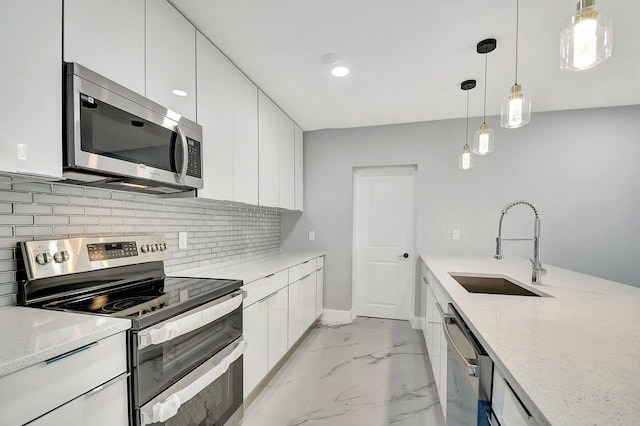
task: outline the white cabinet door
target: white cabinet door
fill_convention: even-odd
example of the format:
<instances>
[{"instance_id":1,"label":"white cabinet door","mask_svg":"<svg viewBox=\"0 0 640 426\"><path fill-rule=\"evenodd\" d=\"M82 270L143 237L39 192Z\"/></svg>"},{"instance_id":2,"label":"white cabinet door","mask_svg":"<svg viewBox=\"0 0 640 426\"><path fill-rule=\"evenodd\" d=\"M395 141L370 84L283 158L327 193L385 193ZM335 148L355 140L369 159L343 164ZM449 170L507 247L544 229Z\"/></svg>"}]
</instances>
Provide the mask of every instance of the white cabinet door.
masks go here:
<instances>
[{"instance_id":1,"label":"white cabinet door","mask_svg":"<svg viewBox=\"0 0 640 426\"><path fill-rule=\"evenodd\" d=\"M442 325L440 319L439 312L436 306L437 300L432 292L432 307L430 311L430 320L432 332L432 340L431 345L428 349L433 373L441 403L441 405L446 398L446 394L442 394L441 371L441 353L440 349L441 343L441 331ZM430 287L429 291L432 291Z\"/></svg>"},{"instance_id":2,"label":"white cabinet door","mask_svg":"<svg viewBox=\"0 0 640 426\"><path fill-rule=\"evenodd\" d=\"M268 370L272 369L286 353L288 348L288 287L284 287L268 299L269 309L268 354Z\"/></svg>"},{"instance_id":3,"label":"white cabinet door","mask_svg":"<svg viewBox=\"0 0 640 426\"><path fill-rule=\"evenodd\" d=\"M259 125L259 204L262 206L279 207L280 203L280 145L279 141L281 118L282 113L279 109L261 90L258 97Z\"/></svg>"},{"instance_id":4,"label":"white cabinet door","mask_svg":"<svg viewBox=\"0 0 640 426\"><path fill-rule=\"evenodd\" d=\"M293 121L281 111L279 109L279 149L280 157L279 162L280 166L279 171L279 207L291 210L295 208L295 127Z\"/></svg>"},{"instance_id":5,"label":"white cabinet door","mask_svg":"<svg viewBox=\"0 0 640 426\"><path fill-rule=\"evenodd\" d=\"M323 309L324 279L324 268L317 270L316 281L316 318L320 318L322 314Z\"/></svg>"},{"instance_id":6,"label":"white cabinet door","mask_svg":"<svg viewBox=\"0 0 640 426\"><path fill-rule=\"evenodd\" d=\"M196 87L195 28L169 3L165 0L146 0L146 96L161 105L192 121L196 122ZM174 95L173 90L179 90L186 92L186 96Z\"/></svg>"},{"instance_id":7,"label":"white cabinet door","mask_svg":"<svg viewBox=\"0 0 640 426\"><path fill-rule=\"evenodd\" d=\"M296 210L303 211L303 145L303 131L296 125L294 130L295 160L294 180L295 196L294 209Z\"/></svg>"},{"instance_id":8,"label":"white cabinet door","mask_svg":"<svg viewBox=\"0 0 640 426\"><path fill-rule=\"evenodd\" d=\"M258 134L258 89L244 74L234 67L233 76L233 100L232 105L233 123L233 163L234 201L257 205L259 201L259 167Z\"/></svg>"},{"instance_id":9,"label":"white cabinet door","mask_svg":"<svg viewBox=\"0 0 640 426\"><path fill-rule=\"evenodd\" d=\"M129 422L128 416L129 408L127 375L123 374L112 381L98 387L28 424L30 426L84 426L88 425L95 426L127 426Z\"/></svg>"},{"instance_id":10,"label":"white cabinet door","mask_svg":"<svg viewBox=\"0 0 640 426\"><path fill-rule=\"evenodd\" d=\"M198 122L203 128L203 170L204 188L198 191L198 197L221 200L234 200L234 170L233 127L232 123L233 113L231 106L233 102L233 84L234 66L216 47L198 31L196 35L197 59L197 116Z\"/></svg>"},{"instance_id":11,"label":"white cabinet door","mask_svg":"<svg viewBox=\"0 0 640 426\"><path fill-rule=\"evenodd\" d=\"M0 56L5 61L0 70L0 79L3 89L0 113L3 124L0 128L0 171L58 177L62 177L62 66L62 2L47 0L3 1L0 16Z\"/></svg>"},{"instance_id":12,"label":"white cabinet door","mask_svg":"<svg viewBox=\"0 0 640 426\"><path fill-rule=\"evenodd\" d=\"M243 357L243 389L245 399L249 394L262 379L266 375L268 370L267 365L268 335L268 323L269 305L267 300L255 303L243 309L243 334L248 343L248 345Z\"/></svg>"},{"instance_id":13,"label":"white cabinet door","mask_svg":"<svg viewBox=\"0 0 640 426\"><path fill-rule=\"evenodd\" d=\"M64 60L68 62L76 62L140 94L145 96L145 0L64 0Z\"/></svg>"},{"instance_id":14,"label":"white cabinet door","mask_svg":"<svg viewBox=\"0 0 640 426\"><path fill-rule=\"evenodd\" d=\"M288 348L291 348L294 344L304 332L304 290L302 286L302 280L299 280L289 285L289 304L288 308L289 312L288 321Z\"/></svg>"},{"instance_id":15,"label":"white cabinet door","mask_svg":"<svg viewBox=\"0 0 640 426\"><path fill-rule=\"evenodd\" d=\"M315 271L303 279L303 288L304 293L303 302L304 306L303 323L303 332L309 328L316 319L316 300L317 290L316 286L317 274Z\"/></svg>"}]
</instances>

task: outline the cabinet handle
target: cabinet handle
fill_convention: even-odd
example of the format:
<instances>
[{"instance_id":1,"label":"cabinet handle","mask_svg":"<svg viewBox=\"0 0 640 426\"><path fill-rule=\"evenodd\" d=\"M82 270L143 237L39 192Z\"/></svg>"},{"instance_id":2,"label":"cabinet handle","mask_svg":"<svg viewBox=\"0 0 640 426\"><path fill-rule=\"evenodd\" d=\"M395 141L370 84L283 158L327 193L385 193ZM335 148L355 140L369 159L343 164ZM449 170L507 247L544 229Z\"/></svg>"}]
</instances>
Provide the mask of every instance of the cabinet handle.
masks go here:
<instances>
[{"instance_id":1,"label":"cabinet handle","mask_svg":"<svg viewBox=\"0 0 640 426\"><path fill-rule=\"evenodd\" d=\"M96 393L97 393L105 388L122 380L129 377L131 375L128 373L124 373L95 388L86 393L85 396L90 396Z\"/></svg>"},{"instance_id":2,"label":"cabinet handle","mask_svg":"<svg viewBox=\"0 0 640 426\"><path fill-rule=\"evenodd\" d=\"M257 302L255 303L261 303L268 300L276 295L280 292L280 290L278 291L273 293L261 299Z\"/></svg>"},{"instance_id":3,"label":"cabinet handle","mask_svg":"<svg viewBox=\"0 0 640 426\"><path fill-rule=\"evenodd\" d=\"M275 275L275 273L274 273L267 275L263 278L266 278L264 279L269 278Z\"/></svg>"},{"instance_id":4,"label":"cabinet handle","mask_svg":"<svg viewBox=\"0 0 640 426\"><path fill-rule=\"evenodd\" d=\"M181 171L176 178L179 184L184 184L184 181L187 171L189 156L187 141L186 137L180 125L176 123L176 129L180 137L183 154L183 158ZM175 150L174 152L174 158L175 156ZM175 157L174 160L175 163Z\"/></svg>"},{"instance_id":5,"label":"cabinet handle","mask_svg":"<svg viewBox=\"0 0 640 426\"><path fill-rule=\"evenodd\" d=\"M56 362L84 351L98 345L100 343L98 342L94 342L89 344L88 344L79 348L75 349L60 355L49 359L44 361L48 365Z\"/></svg>"}]
</instances>

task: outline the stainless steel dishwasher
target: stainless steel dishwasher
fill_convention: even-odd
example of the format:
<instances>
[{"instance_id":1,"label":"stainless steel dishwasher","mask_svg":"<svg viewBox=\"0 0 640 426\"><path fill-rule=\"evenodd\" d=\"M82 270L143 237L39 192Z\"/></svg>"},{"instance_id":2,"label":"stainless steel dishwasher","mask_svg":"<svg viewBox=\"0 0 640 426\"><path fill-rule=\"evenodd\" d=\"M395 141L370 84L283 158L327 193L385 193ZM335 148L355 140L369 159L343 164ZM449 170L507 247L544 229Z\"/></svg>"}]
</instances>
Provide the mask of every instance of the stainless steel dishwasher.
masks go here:
<instances>
[{"instance_id":1,"label":"stainless steel dishwasher","mask_svg":"<svg viewBox=\"0 0 640 426\"><path fill-rule=\"evenodd\" d=\"M490 426L490 408L493 368L493 362L472 333L452 304L448 304L448 313L443 315L443 326L448 345L447 376L447 410L446 417L448 426Z\"/></svg>"}]
</instances>

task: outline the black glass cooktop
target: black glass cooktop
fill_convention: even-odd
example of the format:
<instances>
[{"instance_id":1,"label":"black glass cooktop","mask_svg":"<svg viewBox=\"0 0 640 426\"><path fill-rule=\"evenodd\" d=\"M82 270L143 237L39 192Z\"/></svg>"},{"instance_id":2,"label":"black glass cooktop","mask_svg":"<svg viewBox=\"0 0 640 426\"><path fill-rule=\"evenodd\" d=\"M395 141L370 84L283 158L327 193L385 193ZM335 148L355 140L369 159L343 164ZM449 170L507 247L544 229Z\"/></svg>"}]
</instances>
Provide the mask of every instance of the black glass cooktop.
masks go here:
<instances>
[{"instance_id":1,"label":"black glass cooktop","mask_svg":"<svg viewBox=\"0 0 640 426\"><path fill-rule=\"evenodd\" d=\"M41 308L106 315L117 317L126 318L133 320L134 328L142 328L179 314L187 310L223 296L239 289L243 281L205 278L179 277L162 277L119 285L81 294L75 293L32 305ZM87 283L88 288L92 283Z\"/></svg>"}]
</instances>

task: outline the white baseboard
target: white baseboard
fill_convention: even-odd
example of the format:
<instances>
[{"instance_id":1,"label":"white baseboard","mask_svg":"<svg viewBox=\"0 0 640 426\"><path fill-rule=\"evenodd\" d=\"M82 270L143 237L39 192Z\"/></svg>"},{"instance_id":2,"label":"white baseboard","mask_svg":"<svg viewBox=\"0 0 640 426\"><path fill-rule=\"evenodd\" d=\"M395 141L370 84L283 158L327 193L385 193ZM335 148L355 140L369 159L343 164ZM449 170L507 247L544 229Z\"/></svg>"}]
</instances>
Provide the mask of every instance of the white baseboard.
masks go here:
<instances>
[{"instance_id":1,"label":"white baseboard","mask_svg":"<svg viewBox=\"0 0 640 426\"><path fill-rule=\"evenodd\" d=\"M423 330L422 329L422 319L419 317L414 317L416 316L409 318L409 321L413 329Z\"/></svg>"},{"instance_id":2,"label":"white baseboard","mask_svg":"<svg viewBox=\"0 0 640 426\"><path fill-rule=\"evenodd\" d=\"M353 310L344 310L324 309L321 315L320 320L321 323L330 325L335 324L347 324L353 322L355 315Z\"/></svg>"}]
</instances>

